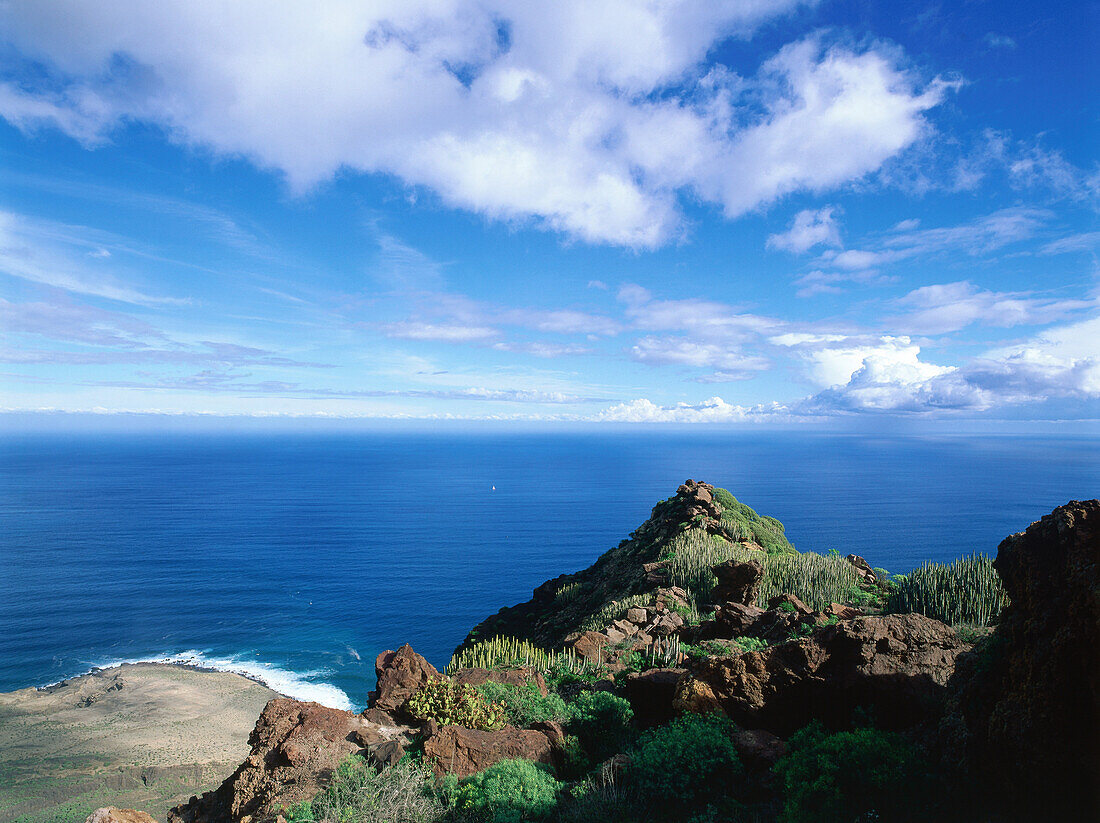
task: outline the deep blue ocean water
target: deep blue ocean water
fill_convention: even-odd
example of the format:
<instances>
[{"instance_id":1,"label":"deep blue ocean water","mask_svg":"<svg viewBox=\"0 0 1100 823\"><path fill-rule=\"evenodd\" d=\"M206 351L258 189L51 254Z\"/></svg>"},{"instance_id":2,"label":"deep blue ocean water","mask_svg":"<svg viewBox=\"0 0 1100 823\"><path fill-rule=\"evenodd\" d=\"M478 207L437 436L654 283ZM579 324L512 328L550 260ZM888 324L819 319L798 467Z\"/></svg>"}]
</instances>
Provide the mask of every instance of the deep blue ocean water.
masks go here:
<instances>
[{"instance_id":1,"label":"deep blue ocean water","mask_svg":"<svg viewBox=\"0 0 1100 823\"><path fill-rule=\"evenodd\" d=\"M728 488L743 502L784 522L791 541L801 550L855 552L894 572L975 552L994 553L1000 540L1070 499L1100 496L1100 441L1094 438L994 436L920 437L654 431L643 433L458 434L8 435L0 445L0 691L50 683L111 662L172 657L259 674L280 691L337 705L362 705L372 685L375 654L407 641L441 667L472 625L499 608L524 600L544 579L584 567L646 519L652 506L690 476Z\"/></svg>"}]
</instances>

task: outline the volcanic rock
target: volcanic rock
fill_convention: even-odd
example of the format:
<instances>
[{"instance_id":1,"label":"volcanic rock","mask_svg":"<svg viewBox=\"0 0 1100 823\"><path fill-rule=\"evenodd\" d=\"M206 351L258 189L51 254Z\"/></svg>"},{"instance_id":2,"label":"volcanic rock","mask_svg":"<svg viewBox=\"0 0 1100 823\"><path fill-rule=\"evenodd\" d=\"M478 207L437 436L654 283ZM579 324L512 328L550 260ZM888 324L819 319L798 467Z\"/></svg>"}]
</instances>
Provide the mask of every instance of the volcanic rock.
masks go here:
<instances>
[{"instance_id":1,"label":"volcanic rock","mask_svg":"<svg viewBox=\"0 0 1100 823\"><path fill-rule=\"evenodd\" d=\"M643 728L667 722L674 716L673 701L679 681L688 671L683 668L656 668L640 672L632 672L626 676L626 696L630 703L639 726Z\"/></svg>"},{"instance_id":2,"label":"volcanic rock","mask_svg":"<svg viewBox=\"0 0 1100 823\"><path fill-rule=\"evenodd\" d=\"M1013 819L1100 819L1100 500L1069 502L1000 544L994 566L1001 576L1010 601L994 634L965 659L952 683L952 710L941 728L949 764L963 768L967 785L977 785L984 794L981 804L1002 810Z\"/></svg>"},{"instance_id":3,"label":"volcanic rock","mask_svg":"<svg viewBox=\"0 0 1100 823\"><path fill-rule=\"evenodd\" d=\"M361 741L367 741L369 748L387 739L400 739L411 730L402 726L384 727L349 712L285 698L275 698L267 704L249 738L251 752L238 769L218 788L171 810L168 815L168 823L237 823L250 815L255 821L270 818L283 807L311 798L324 787L339 764L362 747Z\"/></svg>"},{"instance_id":4,"label":"volcanic rock","mask_svg":"<svg viewBox=\"0 0 1100 823\"><path fill-rule=\"evenodd\" d=\"M550 764L553 759L553 749L550 738L545 732L535 729L519 729L509 726L496 730L477 730L451 725L439 727L434 721L429 721L424 742L424 752L438 777L448 773L454 774L460 779L481 771L504 759L524 759Z\"/></svg>"},{"instance_id":5,"label":"volcanic rock","mask_svg":"<svg viewBox=\"0 0 1100 823\"><path fill-rule=\"evenodd\" d=\"M835 728L849 725L857 706L871 710L879 727L890 729L909 727L936 714L957 655L971 647L961 641L950 627L924 616L913 614L858 618L818 629L810 637L731 657L705 658L692 663L690 674L680 681L674 703L677 710L699 712L720 711L744 726L765 729L785 736L816 718Z\"/></svg>"},{"instance_id":6,"label":"volcanic rock","mask_svg":"<svg viewBox=\"0 0 1100 823\"><path fill-rule=\"evenodd\" d=\"M440 678L439 672L424 658L413 650L410 645L406 644L395 651L385 651L378 655L375 665L377 680L377 687L370 695L371 705L387 712L399 712L412 695L431 680Z\"/></svg>"},{"instance_id":7,"label":"volcanic rock","mask_svg":"<svg viewBox=\"0 0 1100 823\"><path fill-rule=\"evenodd\" d=\"M845 558L854 568L861 581L868 583L873 583L877 582L877 576L870 564L862 557L854 554L850 554Z\"/></svg>"},{"instance_id":8,"label":"volcanic rock","mask_svg":"<svg viewBox=\"0 0 1100 823\"><path fill-rule=\"evenodd\" d=\"M732 560L713 566L711 570L717 579L717 583L713 590L713 599L717 602L729 602L747 605L753 605L759 591L764 572L763 564L755 560L741 562Z\"/></svg>"}]
</instances>

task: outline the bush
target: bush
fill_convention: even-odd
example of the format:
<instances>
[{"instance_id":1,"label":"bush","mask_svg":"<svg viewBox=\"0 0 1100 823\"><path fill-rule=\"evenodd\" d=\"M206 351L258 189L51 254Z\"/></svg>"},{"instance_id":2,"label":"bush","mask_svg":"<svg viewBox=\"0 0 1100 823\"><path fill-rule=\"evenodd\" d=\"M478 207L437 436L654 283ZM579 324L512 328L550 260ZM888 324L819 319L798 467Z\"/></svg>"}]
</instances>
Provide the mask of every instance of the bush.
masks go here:
<instances>
[{"instance_id":1,"label":"bush","mask_svg":"<svg viewBox=\"0 0 1100 823\"><path fill-rule=\"evenodd\" d=\"M407 708L412 716L423 721L434 720L441 725L453 724L473 729L494 729L504 724L505 710L502 706L488 702L477 688L467 684L457 685L450 681L433 679L418 690L409 700Z\"/></svg>"},{"instance_id":2,"label":"bush","mask_svg":"<svg viewBox=\"0 0 1100 823\"><path fill-rule=\"evenodd\" d=\"M286 819L292 823L390 823L397 820L403 823L432 823L441 819L445 811L444 804L432 793L429 775L419 763L406 760L378 771L361 757L353 755L338 767L331 784L311 801L300 803L284 812Z\"/></svg>"},{"instance_id":3,"label":"bush","mask_svg":"<svg viewBox=\"0 0 1100 823\"><path fill-rule=\"evenodd\" d=\"M773 768L782 783L785 803L780 819L786 823L850 823L857 820L876 820L889 823L935 819L929 816L928 799L935 796L925 764L919 750L901 735L868 728L829 734L817 721L793 735L789 742L790 750Z\"/></svg>"},{"instance_id":4,"label":"bush","mask_svg":"<svg viewBox=\"0 0 1100 823\"><path fill-rule=\"evenodd\" d=\"M570 726L594 760L598 762L620 751L632 732L633 712L627 699L605 692L586 692L581 693L575 702L569 706Z\"/></svg>"},{"instance_id":5,"label":"bush","mask_svg":"<svg viewBox=\"0 0 1100 823\"><path fill-rule=\"evenodd\" d=\"M730 720L718 716L686 715L664 726L650 730L643 735L633 752L630 768L631 781L644 803L688 809L719 801L737 787L743 768L731 738L733 728Z\"/></svg>"},{"instance_id":6,"label":"bush","mask_svg":"<svg viewBox=\"0 0 1100 823\"><path fill-rule=\"evenodd\" d=\"M524 729L537 722L556 720L564 720L568 715L567 706L560 696L554 693L543 696L534 685L530 685L519 687L489 681L477 687L488 703L502 706L509 723Z\"/></svg>"},{"instance_id":7,"label":"bush","mask_svg":"<svg viewBox=\"0 0 1100 823\"><path fill-rule=\"evenodd\" d=\"M482 772L460 782L457 794L457 807L497 823L518 823L522 821L543 820L555 810L561 785L544 767L526 760L502 760Z\"/></svg>"}]
</instances>

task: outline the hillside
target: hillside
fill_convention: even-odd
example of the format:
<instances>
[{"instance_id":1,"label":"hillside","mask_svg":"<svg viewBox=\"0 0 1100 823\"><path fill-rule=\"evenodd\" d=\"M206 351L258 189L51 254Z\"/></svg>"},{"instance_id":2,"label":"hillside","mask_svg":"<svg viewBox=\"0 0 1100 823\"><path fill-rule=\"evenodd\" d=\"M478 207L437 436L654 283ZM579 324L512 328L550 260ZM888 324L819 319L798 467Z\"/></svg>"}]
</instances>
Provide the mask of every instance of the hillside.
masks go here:
<instances>
[{"instance_id":1,"label":"hillside","mask_svg":"<svg viewBox=\"0 0 1100 823\"><path fill-rule=\"evenodd\" d=\"M502 609L473 628L459 649L467 648L477 642L497 636L515 637L548 648L559 648L569 635L617 618L616 612L664 587L677 587L685 591L689 610L697 612L708 604L715 579L709 567L727 560L762 555L792 555L797 553L785 536L783 524L774 518L762 516L735 498L729 491L688 479L671 498L656 503L649 518L625 540L599 557L590 568L545 582L534 590L532 600Z\"/></svg>"}]
</instances>

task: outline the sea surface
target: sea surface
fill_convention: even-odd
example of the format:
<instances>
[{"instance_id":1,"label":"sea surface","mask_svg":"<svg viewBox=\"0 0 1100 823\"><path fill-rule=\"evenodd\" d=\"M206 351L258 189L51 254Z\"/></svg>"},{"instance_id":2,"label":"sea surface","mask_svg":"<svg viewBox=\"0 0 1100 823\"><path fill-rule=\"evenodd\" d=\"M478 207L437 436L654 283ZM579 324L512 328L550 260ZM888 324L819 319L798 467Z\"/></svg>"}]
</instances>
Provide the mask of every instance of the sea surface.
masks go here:
<instances>
[{"instance_id":1,"label":"sea surface","mask_svg":"<svg viewBox=\"0 0 1100 823\"><path fill-rule=\"evenodd\" d=\"M977 552L994 554L999 541L1068 500L1100 496L1100 440L1085 437L957 436L925 437L652 431L640 433L456 433L58 435L6 436L0 444L0 691L45 684L124 660L172 659L245 672L290 695L339 707L362 706L374 681L373 660L379 652L407 642L441 667L470 628L487 615L529 597L533 587L553 576L585 567L646 519L652 506L690 476L728 488L743 502L784 522L790 540L801 550L854 552L895 573Z\"/></svg>"}]
</instances>

